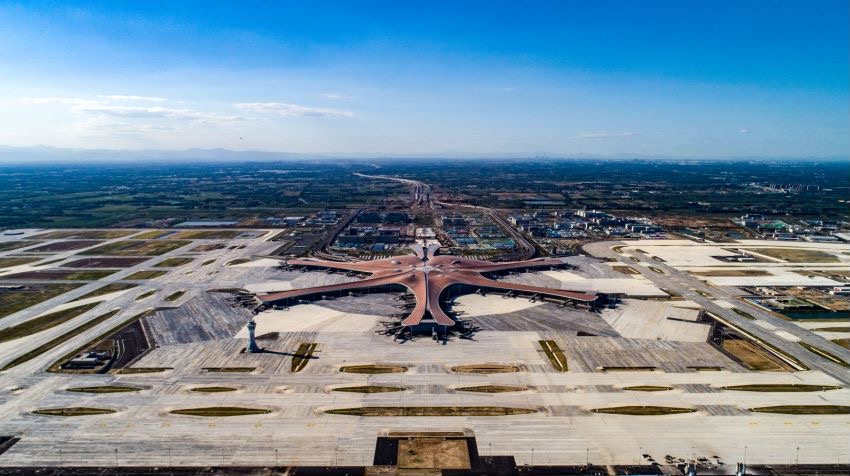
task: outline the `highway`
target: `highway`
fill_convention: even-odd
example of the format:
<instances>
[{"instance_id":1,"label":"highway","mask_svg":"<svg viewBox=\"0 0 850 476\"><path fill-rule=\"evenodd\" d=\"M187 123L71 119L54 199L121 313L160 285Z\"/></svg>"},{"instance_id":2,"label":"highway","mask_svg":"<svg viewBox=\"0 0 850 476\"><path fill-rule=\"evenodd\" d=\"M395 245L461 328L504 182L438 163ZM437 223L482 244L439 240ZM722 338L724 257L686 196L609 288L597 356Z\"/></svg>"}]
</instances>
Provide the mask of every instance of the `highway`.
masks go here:
<instances>
[{"instance_id":1,"label":"highway","mask_svg":"<svg viewBox=\"0 0 850 476\"><path fill-rule=\"evenodd\" d=\"M606 241L593 243L584 246L585 251L595 257L616 259L620 264L628 266L636 270L663 290L675 293L688 300L695 302L708 312L719 317L801 361L812 370L819 370L841 381L845 384L850 384L850 371L839 365L829 361L810 352L795 342L787 340L776 334L776 331L784 331L807 343L829 352L850 363L850 351L798 326L792 322L775 316L769 312L737 297L742 294L734 287L712 286L687 273L678 270L641 253L615 252L613 247L634 245L639 242ZM719 305L717 301L724 301L756 318L751 320L739 315L730 308ZM663 273L656 272L652 268L659 270Z\"/></svg>"},{"instance_id":2,"label":"highway","mask_svg":"<svg viewBox=\"0 0 850 476\"><path fill-rule=\"evenodd\" d=\"M411 186L411 209L433 209L432 192L431 186L423 182L395 177L389 176L369 175L358 173L354 173L354 175L364 178L388 180L402 183Z\"/></svg>"},{"instance_id":3,"label":"highway","mask_svg":"<svg viewBox=\"0 0 850 476\"><path fill-rule=\"evenodd\" d=\"M532 258L536 255L537 249L517 230L507 222L492 209L487 207L434 201L432 197L432 187L424 182L414 180L388 176L370 175L355 172L354 175L365 178L389 180L411 185L411 209L433 209L435 204L449 208L461 207L479 210L485 214L514 240L516 244L516 251L501 258L505 260L524 260Z\"/></svg>"}]
</instances>

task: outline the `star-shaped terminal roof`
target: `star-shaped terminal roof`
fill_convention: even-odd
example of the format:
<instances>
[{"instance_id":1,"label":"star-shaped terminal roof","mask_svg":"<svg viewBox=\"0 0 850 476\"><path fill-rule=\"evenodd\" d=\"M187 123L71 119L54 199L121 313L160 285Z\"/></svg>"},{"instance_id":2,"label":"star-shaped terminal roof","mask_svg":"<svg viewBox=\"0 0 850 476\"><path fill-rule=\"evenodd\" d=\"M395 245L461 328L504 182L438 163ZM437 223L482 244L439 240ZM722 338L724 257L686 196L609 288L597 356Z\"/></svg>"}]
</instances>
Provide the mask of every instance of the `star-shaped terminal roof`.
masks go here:
<instances>
[{"instance_id":1,"label":"star-shaped terminal roof","mask_svg":"<svg viewBox=\"0 0 850 476\"><path fill-rule=\"evenodd\" d=\"M451 285L461 284L479 287L546 295L590 304L599 298L596 294L548 288L504 282L486 278L482 273L516 269L526 269L562 265L563 261L553 258L540 258L532 260L499 263L461 258L449 255L434 255L440 246L432 245L427 248L417 245L412 245L415 254L371 261L351 262L335 262L308 258L288 260L288 264L293 265L369 273L370 277L352 282L271 293L258 296L260 300L267 303L330 292L370 288L396 284L407 287L416 297L416 304L410 315L401 322L403 326L413 326L419 324L428 313L439 325L453 326L455 322L441 309L439 302L440 295Z\"/></svg>"}]
</instances>

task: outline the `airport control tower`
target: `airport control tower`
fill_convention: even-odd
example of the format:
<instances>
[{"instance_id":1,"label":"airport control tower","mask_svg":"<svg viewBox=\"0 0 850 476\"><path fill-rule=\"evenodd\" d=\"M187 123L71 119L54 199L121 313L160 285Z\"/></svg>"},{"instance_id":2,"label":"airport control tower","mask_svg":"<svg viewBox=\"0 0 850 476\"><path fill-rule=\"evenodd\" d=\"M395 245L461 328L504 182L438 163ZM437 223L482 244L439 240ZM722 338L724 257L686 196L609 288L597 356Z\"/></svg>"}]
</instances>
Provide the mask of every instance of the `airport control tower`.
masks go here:
<instances>
[{"instance_id":1,"label":"airport control tower","mask_svg":"<svg viewBox=\"0 0 850 476\"><path fill-rule=\"evenodd\" d=\"M248 337L249 341L247 347L247 353L260 353L261 349L257 346L255 336L255 332L256 324L253 319L248 322L247 326L248 332Z\"/></svg>"}]
</instances>

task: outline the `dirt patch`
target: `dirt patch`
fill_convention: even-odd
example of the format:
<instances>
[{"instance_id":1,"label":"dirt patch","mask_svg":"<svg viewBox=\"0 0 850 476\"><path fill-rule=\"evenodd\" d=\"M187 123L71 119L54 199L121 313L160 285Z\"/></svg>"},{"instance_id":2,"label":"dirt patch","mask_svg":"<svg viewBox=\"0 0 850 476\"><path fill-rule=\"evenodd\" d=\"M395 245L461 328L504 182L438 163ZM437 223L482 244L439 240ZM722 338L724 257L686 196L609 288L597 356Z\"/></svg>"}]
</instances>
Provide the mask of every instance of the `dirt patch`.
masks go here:
<instances>
[{"instance_id":1,"label":"dirt patch","mask_svg":"<svg viewBox=\"0 0 850 476\"><path fill-rule=\"evenodd\" d=\"M460 407L450 406L424 406L422 407L362 407L327 410L325 413L337 415L362 416L376 417L387 416L393 417L406 416L412 417L419 416L504 416L537 413L537 410L528 408L503 407L491 406L464 406Z\"/></svg>"},{"instance_id":2,"label":"dirt patch","mask_svg":"<svg viewBox=\"0 0 850 476\"><path fill-rule=\"evenodd\" d=\"M499 364L476 364L472 365L465 365L455 366L450 369L454 372L461 373L484 374L509 373L519 372L520 370L519 366Z\"/></svg>"},{"instance_id":3,"label":"dirt patch","mask_svg":"<svg viewBox=\"0 0 850 476\"><path fill-rule=\"evenodd\" d=\"M791 367L760 347L746 340L740 339L725 339L723 342L723 350L732 355L746 367L751 370L762 371L774 371L785 372L794 371Z\"/></svg>"},{"instance_id":4,"label":"dirt patch","mask_svg":"<svg viewBox=\"0 0 850 476\"><path fill-rule=\"evenodd\" d=\"M751 251L788 262L793 263L828 263L841 262L837 257L825 252L817 250L793 248L758 248Z\"/></svg>"},{"instance_id":5,"label":"dirt patch","mask_svg":"<svg viewBox=\"0 0 850 476\"><path fill-rule=\"evenodd\" d=\"M113 257L111 258L85 258L77 260L61 265L61 267L72 268L125 268L137 265L147 260L149 258L137 257Z\"/></svg>"},{"instance_id":6,"label":"dirt patch","mask_svg":"<svg viewBox=\"0 0 850 476\"><path fill-rule=\"evenodd\" d=\"M468 445L466 439L420 438L411 438L398 440L398 469L471 469Z\"/></svg>"}]
</instances>

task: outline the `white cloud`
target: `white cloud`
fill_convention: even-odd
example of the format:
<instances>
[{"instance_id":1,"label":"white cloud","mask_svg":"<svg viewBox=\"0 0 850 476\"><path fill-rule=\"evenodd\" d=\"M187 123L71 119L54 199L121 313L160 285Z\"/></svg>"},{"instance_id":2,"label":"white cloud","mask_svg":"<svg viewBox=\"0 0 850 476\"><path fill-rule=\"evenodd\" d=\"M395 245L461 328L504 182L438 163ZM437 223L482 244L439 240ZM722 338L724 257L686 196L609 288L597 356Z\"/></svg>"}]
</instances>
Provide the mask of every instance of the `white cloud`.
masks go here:
<instances>
[{"instance_id":1,"label":"white cloud","mask_svg":"<svg viewBox=\"0 0 850 476\"><path fill-rule=\"evenodd\" d=\"M43 97L41 98L20 98L22 102L39 105L44 104L60 104L67 105L70 111L75 113L128 118L165 118L177 120L206 122L207 123L220 123L231 122L246 119L235 115L227 115L211 112L206 112L185 108L175 108L159 106L136 106L116 105L107 100L97 100L69 97ZM120 100L138 100L141 96L101 96L99 98L108 98ZM162 98L148 98L143 100L155 101Z\"/></svg>"},{"instance_id":2,"label":"white cloud","mask_svg":"<svg viewBox=\"0 0 850 476\"><path fill-rule=\"evenodd\" d=\"M749 129L745 128L742 129L741 128L739 132L742 134L748 134L750 132Z\"/></svg>"},{"instance_id":3,"label":"white cloud","mask_svg":"<svg viewBox=\"0 0 850 476\"><path fill-rule=\"evenodd\" d=\"M135 101L158 102L163 102L167 99L160 97L143 96L131 95L98 95L99 99L100 98L111 100L126 101Z\"/></svg>"},{"instance_id":4,"label":"white cloud","mask_svg":"<svg viewBox=\"0 0 850 476\"><path fill-rule=\"evenodd\" d=\"M178 109L174 108L162 107L119 106L107 104L85 104L87 105L74 106L72 109L78 112L96 113L119 117L132 118L167 118L181 120L187 120L217 122L228 122L240 120L240 116L226 115L204 112L183 108Z\"/></svg>"},{"instance_id":5,"label":"white cloud","mask_svg":"<svg viewBox=\"0 0 850 476\"><path fill-rule=\"evenodd\" d=\"M577 135L572 138L574 139L602 139L619 138L637 136L639 133L628 131L630 132L614 133L590 133Z\"/></svg>"},{"instance_id":6,"label":"white cloud","mask_svg":"<svg viewBox=\"0 0 850 476\"><path fill-rule=\"evenodd\" d=\"M89 104L98 104L98 101L69 97L42 97L38 98L28 97L22 97L19 101L29 104L34 104L38 105L47 104L62 104L74 106Z\"/></svg>"},{"instance_id":7,"label":"white cloud","mask_svg":"<svg viewBox=\"0 0 850 476\"><path fill-rule=\"evenodd\" d=\"M266 103L238 103L234 106L240 109L257 113L274 113L282 116L305 117L353 117L353 112L329 108L308 107L294 104L271 102Z\"/></svg>"}]
</instances>

